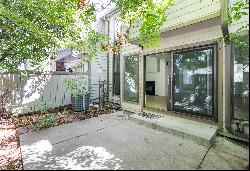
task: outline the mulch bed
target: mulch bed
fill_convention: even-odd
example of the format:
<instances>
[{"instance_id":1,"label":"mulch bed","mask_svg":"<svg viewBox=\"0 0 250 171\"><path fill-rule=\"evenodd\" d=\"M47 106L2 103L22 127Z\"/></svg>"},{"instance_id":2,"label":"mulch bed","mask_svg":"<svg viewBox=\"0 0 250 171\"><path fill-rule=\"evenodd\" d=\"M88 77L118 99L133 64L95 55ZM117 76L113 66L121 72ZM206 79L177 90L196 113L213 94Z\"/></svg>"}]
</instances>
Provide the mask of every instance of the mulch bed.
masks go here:
<instances>
[{"instance_id":1,"label":"mulch bed","mask_svg":"<svg viewBox=\"0 0 250 171\"><path fill-rule=\"evenodd\" d=\"M21 152L20 147L18 130L12 118L0 118L0 170L22 170Z\"/></svg>"},{"instance_id":2,"label":"mulch bed","mask_svg":"<svg viewBox=\"0 0 250 171\"><path fill-rule=\"evenodd\" d=\"M90 110L89 110L85 112L75 112L70 109L72 108L68 108L56 109L52 111L49 111L49 114L34 113L32 114L19 116L19 117L14 118L14 120L18 128L20 134L30 132L37 131L36 124L40 121L44 119L48 118L48 116L52 116L57 119L57 123L53 124L55 125L42 127L42 129L49 128L47 127L52 127L69 123L76 121L84 120L87 119L95 117L98 117L99 115L111 113L114 111L110 110L98 110L97 108L93 107L91 107Z\"/></svg>"},{"instance_id":3,"label":"mulch bed","mask_svg":"<svg viewBox=\"0 0 250 171\"><path fill-rule=\"evenodd\" d=\"M52 125L39 128L40 129L45 129L49 127L52 127L73 122L87 119L91 118L96 117L103 114L113 113L115 111L108 109L99 110L92 106L89 111L83 112L78 113L74 112L69 108L56 109L52 111L49 111L49 114L42 114L38 112L27 115L23 115L16 117L6 117L0 116L0 170L22 170L23 168L21 158L21 152L19 138L19 134L36 131L37 129L36 124L40 121L44 119L49 116L53 116L58 121Z\"/></svg>"}]
</instances>

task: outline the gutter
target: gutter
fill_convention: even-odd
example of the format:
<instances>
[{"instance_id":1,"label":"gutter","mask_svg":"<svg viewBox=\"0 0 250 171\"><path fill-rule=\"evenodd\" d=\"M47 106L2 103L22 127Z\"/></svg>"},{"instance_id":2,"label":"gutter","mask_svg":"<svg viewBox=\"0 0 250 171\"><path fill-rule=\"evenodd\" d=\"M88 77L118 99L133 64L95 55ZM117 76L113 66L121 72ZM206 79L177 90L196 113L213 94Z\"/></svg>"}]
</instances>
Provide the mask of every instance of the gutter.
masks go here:
<instances>
[{"instance_id":1,"label":"gutter","mask_svg":"<svg viewBox=\"0 0 250 171\"><path fill-rule=\"evenodd\" d=\"M113 15L119 12L120 12L119 8L115 7L116 8L111 9L108 13L104 15L103 20L107 20L108 19Z\"/></svg>"}]
</instances>

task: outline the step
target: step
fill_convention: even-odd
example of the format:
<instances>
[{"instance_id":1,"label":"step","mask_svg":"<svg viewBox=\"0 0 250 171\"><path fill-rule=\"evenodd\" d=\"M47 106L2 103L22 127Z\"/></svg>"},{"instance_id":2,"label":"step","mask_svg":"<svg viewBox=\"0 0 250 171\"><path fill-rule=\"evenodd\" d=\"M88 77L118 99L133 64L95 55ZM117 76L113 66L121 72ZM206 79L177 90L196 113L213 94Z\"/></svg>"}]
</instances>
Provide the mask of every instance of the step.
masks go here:
<instances>
[{"instance_id":1,"label":"step","mask_svg":"<svg viewBox=\"0 0 250 171\"><path fill-rule=\"evenodd\" d=\"M169 115L159 115L155 114L151 115L154 117L148 117L142 116L138 114L131 114L127 116L129 119L138 123L157 130L169 133L189 139L194 140L198 143L203 145L207 145L209 146L215 142L215 140L217 133L218 127L210 124L192 120Z\"/></svg>"}]
</instances>

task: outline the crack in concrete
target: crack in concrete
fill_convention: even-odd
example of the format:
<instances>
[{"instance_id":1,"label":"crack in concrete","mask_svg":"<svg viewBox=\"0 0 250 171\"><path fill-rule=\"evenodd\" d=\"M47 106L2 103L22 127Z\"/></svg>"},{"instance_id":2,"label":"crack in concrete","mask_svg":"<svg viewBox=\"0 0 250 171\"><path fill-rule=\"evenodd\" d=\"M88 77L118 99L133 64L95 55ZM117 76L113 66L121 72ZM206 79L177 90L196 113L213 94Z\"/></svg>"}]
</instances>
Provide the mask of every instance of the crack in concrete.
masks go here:
<instances>
[{"instance_id":1,"label":"crack in concrete","mask_svg":"<svg viewBox=\"0 0 250 171\"><path fill-rule=\"evenodd\" d=\"M208 153L213 146L210 146L204 156L196 170L199 170L200 169L202 164L206 157Z\"/></svg>"}]
</instances>

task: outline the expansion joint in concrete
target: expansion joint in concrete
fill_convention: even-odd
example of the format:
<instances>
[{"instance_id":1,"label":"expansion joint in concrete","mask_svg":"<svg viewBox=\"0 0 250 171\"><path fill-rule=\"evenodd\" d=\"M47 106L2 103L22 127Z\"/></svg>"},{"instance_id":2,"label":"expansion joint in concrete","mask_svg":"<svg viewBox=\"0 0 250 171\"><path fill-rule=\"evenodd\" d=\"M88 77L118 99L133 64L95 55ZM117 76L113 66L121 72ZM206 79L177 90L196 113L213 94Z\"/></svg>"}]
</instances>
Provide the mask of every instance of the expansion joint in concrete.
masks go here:
<instances>
[{"instance_id":1,"label":"expansion joint in concrete","mask_svg":"<svg viewBox=\"0 0 250 171\"><path fill-rule=\"evenodd\" d=\"M202 164L206 157L208 153L213 146L210 146L202 159L199 165L196 170L199 170L200 169Z\"/></svg>"},{"instance_id":2,"label":"expansion joint in concrete","mask_svg":"<svg viewBox=\"0 0 250 171\"><path fill-rule=\"evenodd\" d=\"M53 145L58 145L58 144L66 142L71 140L85 136L86 136L92 133L101 131L108 128L114 127L120 125L118 124L113 124L115 125L106 126L102 128L98 129L97 130L86 133L76 136L72 138L67 139L62 141L60 141L51 145L55 146Z\"/></svg>"}]
</instances>

